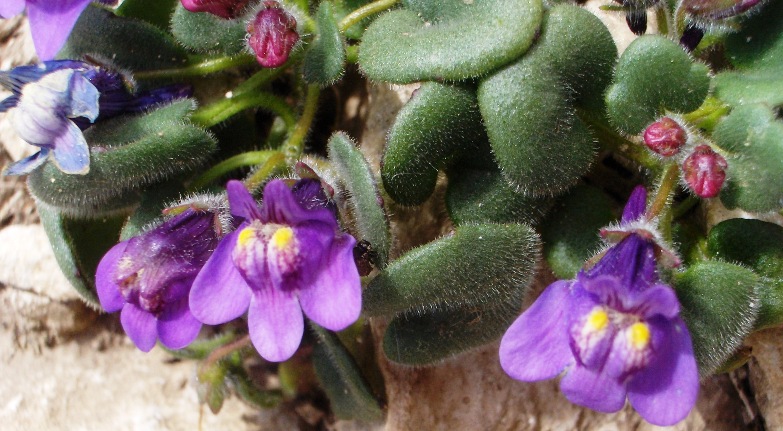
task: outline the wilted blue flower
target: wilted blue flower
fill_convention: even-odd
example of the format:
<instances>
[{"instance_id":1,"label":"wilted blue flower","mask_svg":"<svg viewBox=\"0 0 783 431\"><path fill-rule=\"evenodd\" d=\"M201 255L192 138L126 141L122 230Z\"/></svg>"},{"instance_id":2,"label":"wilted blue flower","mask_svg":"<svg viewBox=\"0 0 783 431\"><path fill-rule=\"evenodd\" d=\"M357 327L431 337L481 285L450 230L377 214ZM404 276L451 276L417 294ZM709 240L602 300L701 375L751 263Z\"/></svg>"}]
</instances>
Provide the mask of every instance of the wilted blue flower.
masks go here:
<instances>
[{"instance_id":1,"label":"wilted blue flower","mask_svg":"<svg viewBox=\"0 0 783 431\"><path fill-rule=\"evenodd\" d=\"M699 378L689 332L679 315L680 305L673 289L659 281L655 261L658 248L649 232L631 230L617 245L610 248L594 267L579 272L574 280L556 282L547 287L535 303L514 322L502 339L499 354L502 367L513 378L524 381L536 381L554 378L566 370L560 384L561 390L571 402L603 412L615 412L623 407L627 397L632 406L650 423L658 425L671 425L683 419L694 406L698 392ZM644 210L645 189L637 188L624 212L621 228L638 224Z\"/></svg>"},{"instance_id":2,"label":"wilted blue flower","mask_svg":"<svg viewBox=\"0 0 783 431\"><path fill-rule=\"evenodd\" d=\"M39 65L21 66L8 71L0 71L0 83L14 93L0 103L0 112L9 111L12 123L22 139L41 148L40 152L10 166L5 174L19 175L28 173L47 160L50 153L59 168L67 173L84 174L89 171L89 150L81 132L95 121L104 120L123 113L139 112L151 106L190 96L191 92L190 86L174 85L134 94L129 89L125 79L121 74L80 61L60 60L45 62Z\"/></svg>"},{"instance_id":3,"label":"wilted blue flower","mask_svg":"<svg viewBox=\"0 0 783 431\"><path fill-rule=\"evenodd\" d=\"M26 7L33 41L40 60L51 60L63 46L74 26L79 16L91 0L1 0L0 5L0 17L8 18L21 13Z\"/></svg>"},{"instance_id":4,"label":"wilted blue flower","mask_svg":"<svg viewBox=\"0 0 783 431\"><path fill-rule=\"evenodd\" d=\"M108 251L99 263L96 274L96 287L101 306L108 312L121 311L121 323L127 334L141 351L150 351L158 338L164 346L173 349L180 349L191 343L197 336L202 325L192 314L188 305L188 297L194 278L217 246L220 232L219 214L214 210L190 208L144 234L118 244Z\"/></svg>"},{"instance_id":5,"label":"wilted blue flower","mask_svg":"<svg viewBox=\"0 0 783 431\"><path fill-rule=\"evenodd\" d=\"M226 187L232 215L243 220L238 229L223 239L194 282L190 297L191 310L198 319L207 324L219 324L237 318L247 310L250 338L261 356L270 361L282 361L292 357L300 344L304 328L303 312L316 323L330 330L342 330L358 319L361 309L361 288L359 275L353 259L354 237L341 233L333 212L318 205L318 199L313 199L313 187L299 185L297 195L282 180L273 180L264 188L263 204L260 208L241 182L231 180ZM317 180L301 180L314 183L320 189Z\"/></svg>"}]
</instances>

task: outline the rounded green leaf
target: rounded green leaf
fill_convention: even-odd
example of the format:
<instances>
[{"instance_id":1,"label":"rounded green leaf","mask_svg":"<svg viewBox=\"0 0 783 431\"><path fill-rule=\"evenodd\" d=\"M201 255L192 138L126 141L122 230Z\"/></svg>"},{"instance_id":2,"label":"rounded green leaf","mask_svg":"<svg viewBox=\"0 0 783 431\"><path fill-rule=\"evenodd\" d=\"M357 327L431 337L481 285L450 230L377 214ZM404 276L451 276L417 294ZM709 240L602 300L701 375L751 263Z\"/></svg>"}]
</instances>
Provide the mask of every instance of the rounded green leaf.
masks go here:
<instances>
[{"instance_id":1,"label":"rounded green leaf","mask_svg":"<svg viewBox=\"0 0 783 431\"><path fill-rule=\"evenodd\" d=\"M334 6L329 1L324 1L319 6L316 16L318 32L315 38L306 51L303 63L303 73L305 81L325 85L331 85L340 78L344 70L345 56L345 49L342 36L339 31L338 24L333 12Z\"/></svg>"},{"instance_id":2,"label":"rounded green leaf","mask_svg":"<svg viewBox=\"0 0 783 431\"><path fill-rule=\"evenodd\" d=\"M702 377L711 374L730 358L753 328L759 309L759 278L753 271L737 265L718 261L704 261L675 276L674 283L682 308L681 314L689 329L694 347L694 351Z\"/></svg>"},{"instance_id":3,"label":"rounded green leaf","mask_svg":"<svg viewBox=\"0 0 783 431\"><path fill-rule=\"evenodd\" d=\"M381 175L386 192L397 202L404 205L420 205L433 193L439 170L464 155L489 154L486 134L483 128L474 90L466 86L454 86L429 82L424 84L416 91L411 99L400 111L389 133L381 170Z\"/></svg>"},{"instance_id":4,"label":"rounded green leaf","mask_svg":"<svg viewBox=\"0 0 783 431\"><path fill-rule=\"evenodd\" d=\"M242 19L226 20L209 13L196 13L186 10L182 5L178 4L171 19L171 32L178 42L188 49L198 53L217 53L227 55L235 55L243 52L246 46L245 39L247 34L246 23Z\"/></svg>"},{"instance_id":5,"label":"rounded green leaf","mask_svg":"<svg viewBox=\"0 0 783 431\"><path fill-rule=\"evenodd\" d=\"M783 205L783 124L767 105L743 105L736 108L718 124L713 134L714 142L723 150L722 154L728 163L726 182L720 194L721 199L728 208L739 208L754 212L765 212L780 209Z\"/></svg>"},{"instance_id":6,"label":"rounded green leaf","mask_svg":"<svg viewBox=\"0 0 783 431\"><path fill-rule=\"evenodd\" d=\"M409 251L391 264L372 281L363 294L364 313L371 316L396 314L407 311L422 312L431 310L500 302L517 297L520 290L531 284L539 254L540 243L536 234L529 226L518 224L483 224L459 226L453 234Z\"/></svg>"},{"instance_id":7,"label":"rounded green leaf","mask_svg":"<svg viewBox=\"0 0 783 431\"><path fill-rule=\"evenodd\" d=\"M428 80L462 80L483 75L521 56L531 46L541 21L543 9L541 0L488 0L465 2L458 0L428 0L408 3L409 9L398 9L384 14L374 21L364 33L359 52L359 66L371 80L405 83ZM421 17L418 12L425 12Z\"/></svg>"},{"instance_id":8,"label":"rounded green leaf","mask_svg":"<svg viewBox=\"0 0 783 431\"><path fill-rule=\"evenodd\" d=\"M622 132L632 135L638 134L648 125L667 111L685 113L695 110L702 104L708 93L710 82L709 70L707 66L693 61L679 45L665 37L656 35L648 35L637 38L629 45L620 58L615 70L613 82L606 95L606 101L609 118Z\"/></svg>"}]
</instances>

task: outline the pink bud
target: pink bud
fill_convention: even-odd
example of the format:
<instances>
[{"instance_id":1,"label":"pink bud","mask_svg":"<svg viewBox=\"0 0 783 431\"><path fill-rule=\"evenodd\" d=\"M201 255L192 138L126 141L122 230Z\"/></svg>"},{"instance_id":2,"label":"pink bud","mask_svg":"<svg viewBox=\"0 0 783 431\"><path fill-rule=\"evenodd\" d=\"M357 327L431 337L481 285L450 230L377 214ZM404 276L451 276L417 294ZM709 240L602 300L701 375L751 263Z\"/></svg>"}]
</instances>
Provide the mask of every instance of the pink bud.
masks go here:
<instances>
[{"instance_id":1,"label":"pink bud","mask_svg":"<svg viewBox=\"0 0 783 431\"><path fill-rule=\"evenodd\" d=\"M296 30L296 19L287 12L276 1L268 0L264 2L264 7L248 25L247 30L249 34L248 44L256 55L257 60L261 66L270 68L279 67L286 62L293 47L300 38Z\"/></svg>"},{"instance_id":2,"label":"pink bud","mask_svg":"<svg viewBox=\"0 0 783 431\"><path fill-rule=\"evenodd\" d=\"M695 148L693 153L686 158L682 166L685 180L694 193L698 196L704 198L711 198L717 196L720 191L725 180L727 164L726 160L720 155L713 151L711 147L707 145L700 145Z\"/></svg>"},{"instance_id":3,"label":"pink bud","mask_svg":"<svg viewBox=\"0 0 783 431\"><path fill-rule=\"evenodd\" d=\"M225 19L232 19L238 17L244 10L250 0L181 0L183 7L189 11L194 12L207 12Z\"/></svg>"},{"instance_id":4,"label":"pink bud","mask_svg":"<svg viewBox=\"0 0 783 431\"><path fill-rule=\"evenodd\" d=\"M729 18L746 12L755 6L761 3L761 0L682 0L681 7L689 14L696 17L708 20L716 20Z\"/></svg>"},{"instance_id":5,"label":"pink bud","mask_svg":"<svg viewBox=\"0 0 783 431\"><path fill-rule=\"evenodd\" d=\"M678 153L687 140L687 133L677 122L668 117L663 117L649 126L644 132L644 144L653 151L665 157L669 157Z\"/></svg>"}]
</instances>

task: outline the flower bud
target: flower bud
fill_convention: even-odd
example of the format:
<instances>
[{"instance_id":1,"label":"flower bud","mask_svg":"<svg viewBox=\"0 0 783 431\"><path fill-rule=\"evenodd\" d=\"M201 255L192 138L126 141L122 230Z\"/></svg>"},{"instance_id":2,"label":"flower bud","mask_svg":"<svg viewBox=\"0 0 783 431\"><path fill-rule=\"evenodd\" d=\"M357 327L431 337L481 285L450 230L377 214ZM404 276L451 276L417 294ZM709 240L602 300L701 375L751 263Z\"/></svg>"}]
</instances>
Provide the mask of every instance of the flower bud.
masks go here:
<instances>
[{"instance_id":1,"label":"flower bud","mask_svg":"<svg viewBox=\"0 0 783 431\"><path fill-rule=\"evenodd\" d=\"M707 145L700 145L695 148L693 153L686 158L682 166L685 181L694 193L698 196L704 198L711 198L717 196L720 191L725 180L727 164L726 160L720 155L713 151L711 147Z\"/></svg>"},{"instance_id":2,"label":"flower bud","mask_svg":"<svg viewBox=\"0 0 783 431\"><path fill-rule=\"evenodd\" d=\"M730 18L748 11L755 6L761 3L761 0L683 0L681 4L682 9L695 18L707 20L717 20Z\"/></svg>"},{"instance_id":3,"label":"flower bud","mask_svg":"<svg viewBox=\"0 0 783 431\"><path fill-rule=\"evenodd\" d=\"M270 68L279 67L286 62L293 47L300 38L296 30L297 20L287 12L276 1L268 0L264 2L264 8L260 10L252 21L247 25L247 31L249 35L248 44L256 56L257 60L261 66Z\"/></svg>"},{"instance_id":4,"label":"flower bud","mask_svg":"<svg viewBox=\"0 0 783 431\"><path fill-rule=\"evenodd\" d=\"M651 150L665 157L669 157L678 153L687 140L687 133L676 121L668 117L663 117L653 123L645 129L643 137L645 145Z\"/></svg>"},{"instance_id":5,"label":"flower bud","mask_svg":"<svg viewBox=\"0 0 783 431\"><path fill-rule=\"evenodd\" d=\"M240 16L245 9L250 0L181 0L183 7L189 11L194 12L206 12L225 19L232 19Z\"/></svg>"}]
</instances>

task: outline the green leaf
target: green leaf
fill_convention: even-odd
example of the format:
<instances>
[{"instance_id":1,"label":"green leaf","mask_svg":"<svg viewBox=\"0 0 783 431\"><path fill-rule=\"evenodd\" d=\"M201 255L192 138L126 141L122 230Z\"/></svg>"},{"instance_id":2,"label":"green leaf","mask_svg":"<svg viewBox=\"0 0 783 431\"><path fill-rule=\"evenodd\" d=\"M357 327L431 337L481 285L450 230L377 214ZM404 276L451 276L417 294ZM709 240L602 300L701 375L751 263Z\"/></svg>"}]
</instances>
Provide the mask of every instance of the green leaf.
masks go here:
<instances>
[{"instance_id":1,"label":"green leaf","mask_svg":"<svg viewBox=\"0 0 783 431\"><path fill-rule=\"evenodd\" d=\"M544 256L556 276L561 279L573 279L587 260L598 252L602 244L598 232L600 228L605 226L616 219L612 211L612 200L600 190L590 186L581 185L576 187L559 201L541 227Z\"/></svg>"},{"instance_id":2,"label":"green leaf","mask_svg":"<svg viewBox=\"0 0 783 431\"><path fill-rule=\"evenodd\" d=\"M729 219L718 224L710 230L707 245L710 257L728 262L742 264L752 269L758 274L762 276L759 291L761 301L758 318L756 324L756 329L775 326L783 323L783 227L776 224L750 219Z\"/></svg>"},{"instance_id":3,"label":"green leaf","mask_svg":"<svg viewBox=\"0 0 783 431\"><path fill-rule=\"evenodd\" d=\"M469 307L487 303L498 303L514 298L532 282L539 256L540 243L536 234L529 226L518 224L482 224L459 226L453 234L409 251L391 264L380 274L371 281L363 296L364 312L368 316L391 315L407 311L420 312L458 307Z\"/></svg>"},{"instance_id":4,"label":"green leaf","mask_svg":"<svg viewBox=\"0 0 783 431\"><path fill-rule=\"evenodd\" d=\"M100 260L106 252L118 242L120 230L125 219L124 215L97 218L88 220L74 218L43 202L37 200L37 208L40 215L42 224L52 246L58 264L68 280L86 302L96 307L100 307L95 290L95 271Z\"/></svg>"},{"instance_id":5,"label":"green leaf","mask_svg":"<svg viewBox=\"0 0 783 431\"><path fill-rule=\"evenodd\" d=\"M400 111L389 133L381 170L381 175L386 192L397 202L404 205L418 205L424 202L433 192L439 171L463 156L475 158L475 154L489 154L486 134L483 128L474 90L466 86L455 86L429 82L423 84Z\"/></svg>"},{"instance_id":6,"label":"green leaf","mask_svg":"<svg viewBox=\"0 0 783 431\"><path fill-rule=\"evenodd\" d=\"M329 155L334 167L349 193L349 202L353 210L359 239L368 241L371 245L374 252L374 264L379 268L384 268L387 263L391 240L388 223L376 181L368 164L364 157L348 136L338 131L331 137L328 144Z\"/></svg>"},{"instance_id":7,"label":"green leaf","mask_svg":"<svg viewBox=\"0 0 783 431\"><path fill-rule=\"evenodd\" d=\"M125 0L116 8L116 14L119 16L134 18L146 21L156 26L165 31L168 30L169 21L176 5L181 2L177 0Z\"/></svg>"},{"instance_id":8,"label":"green leaf","mask_svg":"<svg viewBox=\"0 0 783 431\"><path fill-rule=\"evenodd\" d=\"M446 196L446 205L451 219L457 226L466 224L485 223L525 223L533 225L543 218L553 202L553 198L532 198L516 192L511 188L498 170L479 170L462 168L449 171L449 178Z\"/></svg>"},{"instance_id":9,"label":"green leaf","mask_svg":"<svg viewBox=\"0 0 783 431\"><path fill-rule=\"evenodd\" d=\"M325 1L320 4L316 16L316 21L318 29L318 33L306 52L303 63L303 73L305 81L309 83L317 83L325 86L333 84L340 78L344 70L345 56L345 49L343 39L339 31L337 22L333 12L334 8L332 3Z\"/></svg>"},{"instance_id":10,"label":"green leaf","mask_svg":"<svg viewBox=\"0 0 783 431\"><path fill-rule=\"evenodd\" d=\"M65 46L57 56L61 59L80 59L86 56L92 56L99 60L109 61L116 67L137 71L180 67L186 64L188 60L187 54L175 43L171 37L150 23L131 18L120 17L105 9L95 6L88 6L80 16Z\"/></svg>"},{"instance_id":11,"label":"green leaf","mask_svg":"<svg viewBox=\"0 0 783 431\"><path fill-rule=\"evenodd\" d=\"M377 421L383 417L383 413L369 385L364 378L356 362L335 334L311 323L311 327L319 340L314 346L312 359L315 373L331 403L332 410L338 418L347 420L356 419L363 421Z\"/></svg>"},{"instance_id":12,"label":"green leaf","mask_svg":"<svg viewBox=\"0 0 783 431\"><path fill-rule=\"evenodd\" d=\"M186 48L198 53L209 54L221 54L229 56L244 52L246 44L245 40L247 33L246 24L242 19L226 20L209 13L196 13L186 10L182 5L178 4L171 19L171 31L173 36Z\"/></svg>"},{"instance_id":13,"label":"green leaf","mask_svg":"<svg viewBox=\"0 0 783 431\"><path fill-rule=\"evenodd\" d=\"M783 124L767 105L743 105L736 108L718 124L713 134L714 141L720 148L728 164L726 181L720 195L721 200L729 208L739 208L753 212L765 212L780 209L783 205L783 129Z\"/></svg>"},{"instance_id":14,"label":"green leaf","mask_svg":"<svg viewBox=\"0 0 783 431\"><path fill-rule=\"evenodd\" d=\"M540 24L543 10L541 0L490 0L470 2L455 0L428 0L408 3L408 9L400 9L385 13L375 20L364 33L359 53L359 64L364 73L372 80L405 83L428 80L462 80L483 75L519 57L530 47Z\"/></svg>"},{"instance_id":15,"label":"green leaf","mask_svg":"<svg viewBox=\"0 0 783 431\"><path fill-rule=\"evenodd\" d=\"M681 314L689 329L693 343L696 359L702 376L709 375L730 358L753 328L759 309L759 297L758 293L759 277L749 269L732 264L718 261L704 261L689 268L683 273L675 274L674 283L682 308Z\"/></svg>"},{"instance_id":16,"label":"green leaf","mask_svg":"<svg viewBox=\"0 0 783 431\"><path fill-rule=\"evenodd\" d=\"M192 101L185 100L158 109L148 114L122 116L95 125L85 132L85 137L91 148L90 172L85 175L70 175L62 173L52 164L47 164L32 172L28 178L28 184L31 191L38 199L71 214L100 214L107 211L106 204L118 201L126 206L138 200L138 193L143 187L190 172L203 163L216 148L216 142L208 133L187 123L182 114L192 109Z\"/></svg>"},{"instance_id":17,"label":"green leaf","mask_svg":"<svg viewBox=\"0 0 783 431\"><path fill-rule=\"evenodd\" d=\"M676 43L663 36L653 35L645 35L634 40L623 53L615 69L613 84L607 91L606 100L609 118L620 131L632 135L638 134L648 125L668 111L686 113L698 108L707 96L710 84L709 70L707 66L693 61L685 51Z\"/></svg>"},{"instance_id":18,"label":"green leaf","mask_svg":"<svg viewBox=\"0 0 783 431\"><path fill-rule=\"evenodd\" d=\"M499 303L491 303L470 307L466 306L455 309L432 311L425 314L406 314L394 318L388 326L384 335L383 346L384 353L391 361L407 365L420 366L431 365L461 353L498 339L508 328L518 315L524 290L518 290L515 295Z\"/></svg>"}]
</instances>

